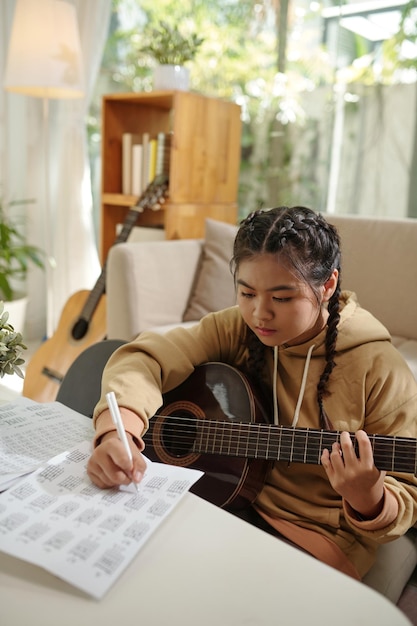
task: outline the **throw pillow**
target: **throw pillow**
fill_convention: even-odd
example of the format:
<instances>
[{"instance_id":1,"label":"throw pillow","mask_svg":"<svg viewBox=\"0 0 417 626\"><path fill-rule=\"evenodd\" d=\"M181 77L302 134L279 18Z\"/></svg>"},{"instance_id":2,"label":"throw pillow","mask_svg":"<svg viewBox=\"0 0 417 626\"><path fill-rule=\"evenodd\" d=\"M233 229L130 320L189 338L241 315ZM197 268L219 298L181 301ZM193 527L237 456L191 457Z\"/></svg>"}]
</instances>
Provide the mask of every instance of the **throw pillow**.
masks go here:
<instances>
[{"instance_id":1,"label":"throw pillow","mask_svg":"<svg viewBox=\"0 0 417 626\"><path fill-rule=\"evenodd\" d=\"M198 320L209 312L217 311L235 305L235 291L233 279L229 266L230 260L232 255L234 238L237 232L237 227L226 223L206 218L205 229L205 240L203 246L202 257L198 274L184 317L184 321Z\"/></svg>"}]
</instances>

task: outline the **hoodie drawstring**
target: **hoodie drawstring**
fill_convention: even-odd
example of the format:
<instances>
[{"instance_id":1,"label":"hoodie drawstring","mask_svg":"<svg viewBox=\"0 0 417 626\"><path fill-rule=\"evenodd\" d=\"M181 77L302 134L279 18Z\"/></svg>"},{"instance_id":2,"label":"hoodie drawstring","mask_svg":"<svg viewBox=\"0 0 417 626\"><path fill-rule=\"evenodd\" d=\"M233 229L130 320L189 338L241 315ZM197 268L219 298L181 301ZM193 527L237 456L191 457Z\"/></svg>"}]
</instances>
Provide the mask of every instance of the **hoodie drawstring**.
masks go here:
<instances>
[{"instance_id":1,"label":"hoodie drawstring","mask_svg":"<svg viewBox=\"0 0 417 626\"><path fill-rule=\"evenodd\" d=\"M307 354L303 372L302 380L298 398L296 406L292 423L292 427L295 427L298 421L302 402L304 396L307 378L309 366L311 358L312 353L314 348L314 343L309 349Z\"/></svg>"},{"instance_id":2,"label":"hoodie drawstring","mask_svg":"<svg viewBox=\"0 0 417 626\"><path fill-rule=\"evenodd\" d=\"M274 425L279 425L278 403L277 400L277 380L278 358L278 347L274 345L274 361L273 384L273 401L274 421Z\"/></svg>"},{"instance_id":3,"label":"hoodie drawstring","mask_svg":"<svg viewBox=\"0 0 417 626\"><path fill-rule=\"evenodd\" d=\"M309 349L306 357L300 389L294 414L291 426L294 427L297 425L303 399L305 392L306 385L310 361L315 345L313 344ZM277 383L278 355L278 347L274 345L274 363L273 386L273 399L274 421L275 426L279 424L279 417L278 408L277 391L276 387Z\"/></svg>"}]
</instances>

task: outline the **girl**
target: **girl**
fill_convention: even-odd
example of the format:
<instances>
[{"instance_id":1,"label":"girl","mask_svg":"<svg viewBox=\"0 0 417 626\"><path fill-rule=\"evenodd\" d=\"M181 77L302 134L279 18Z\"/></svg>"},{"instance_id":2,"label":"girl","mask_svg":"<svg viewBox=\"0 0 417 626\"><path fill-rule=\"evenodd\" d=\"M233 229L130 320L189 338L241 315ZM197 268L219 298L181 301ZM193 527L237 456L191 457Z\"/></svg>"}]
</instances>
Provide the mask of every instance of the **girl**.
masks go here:
<instances>
[{"instance_id":1,"label":"girl","mask_svg":"<svg viewBox=\"0 0 417 626\"><path fill-rule=\"evenodd\" d=\"M362 578L372 565L378 543L391 541L407 531L417 521L417 481L412 475L388 474L376 468L368 433L417 438L417 383L399 353L391 344L388 331L369 313L361 308L352 293L340 291L340 244L337 232L323 217L304 207L282 207L253 213L241 223L235 241L231 264L237 291L237 306L208 315L192 328L172 330L164 336L146 332L118 350L109 361L103 376L102 396L95 410L95 448L88 465L89 476L96 485L105 488L140 480L145 468L142 436L148 425L148 420L162 404L162 393L174 388L190 376L196 366L211 361L227 363L255 378L273 400L274 422L286 427L342 430L340 441L322 453L320 466L277 461L269 471L264 486L251 506L241 517L298 546L321 560L358 579ZM105 393L111 389L115 391L129 436L134 465L128 460L106 408ZM357 433L358 451L356 456L348 431Z\"/></svg>"}]
</instances>

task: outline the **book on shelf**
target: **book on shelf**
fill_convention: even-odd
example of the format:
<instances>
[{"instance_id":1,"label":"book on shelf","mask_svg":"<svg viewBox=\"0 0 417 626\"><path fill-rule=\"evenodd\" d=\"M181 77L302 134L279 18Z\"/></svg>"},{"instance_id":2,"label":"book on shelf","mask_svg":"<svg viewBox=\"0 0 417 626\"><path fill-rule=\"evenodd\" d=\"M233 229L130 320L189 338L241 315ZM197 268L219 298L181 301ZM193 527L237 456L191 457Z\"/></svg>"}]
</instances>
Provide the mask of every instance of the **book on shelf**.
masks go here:
<instances>
[{"instance_id":1,"label":"book on shelf","mask_svg":"<svg viewBox=\"0 0 417 626\"><path fill-rule=\"evenodd\" d=\"M144 190L142 178L143 160L143 148L142 144L134 144L132 147L132 176L131 193L134 195L140 196Z\"/></svg>"},{"instance_id":2,"label":"book on shelf","mask_svg":"<svg viewBox=\"0 0 417 626\"><path fill-rule=\"evenodd\" d=\"M154 179L156 175L156 166L157 144L157 140L153 138L149 140L149 145L148 168L148 183L151 183Z\"/></svg>"},{"instance_id":3,"label":"book on shelf","mask_svg":"<svg viewBox=\"0 0 417 626\"><path fill-rule=\"evenodd\" d=\"M133 145L141 143L141 135L133 133L126 132L122 134L122 194L128 194L132 193L132 151Z\"/></svg>"},{"instance_id":4,"label":"book on shelf","mask_svg":"<svg viewBox=\"0 0 417 626\"><path fill-rule=\"evenodd\" d=\"M147 131L142 134L143 161L142 164L142 185L146 188L149 178L149 161L150 151L149 149L150 135Z\"/></svg>"},{"instance_id":5,"label":"book on shelf","mask_svg":"<svg viewBox=\"0 0 417 626\"><path fill-rule=\"evenodd\" d=\"M169 172L169 162L171 139L171 133L166 133L160 132L157 136L153 137L147 132L141 134L126 132L122 134L122 193L130 195L140 196L151 182L159 175Z\"/></svg>"}]
</instances>

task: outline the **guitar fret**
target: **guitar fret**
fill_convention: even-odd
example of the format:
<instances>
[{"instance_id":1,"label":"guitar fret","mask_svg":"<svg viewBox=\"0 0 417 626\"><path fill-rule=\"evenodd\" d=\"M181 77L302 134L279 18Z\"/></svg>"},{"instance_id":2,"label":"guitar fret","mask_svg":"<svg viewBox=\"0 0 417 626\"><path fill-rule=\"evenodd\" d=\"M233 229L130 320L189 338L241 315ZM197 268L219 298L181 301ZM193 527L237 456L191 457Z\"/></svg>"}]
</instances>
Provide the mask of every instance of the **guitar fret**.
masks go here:
<instances>
[{"instance_id":1,"label":"guitar fret","mask_svg":"<svg viewBox=\"0 0 417 626\"><path fill-rule=\"evenodd\" d=\"M282 428L281 433L280 457L280 460L289 461L289 463L292 459L291 455L291 451L293 443L293 434L292 429L286 429Z\"/></svg>"},{"instance_id":2,"label":"guitar fret","mask_svg":"<svg viewBox=\"0 0 417 626\"><path fill-rule=\"evenodd\" d=\"M223 425L223 428L221 430L221 438L219 446L219 448L224 455L223 449L224 451L223 441L224 443L224 434L225 428Z\"/></svg>"},{"instance_id":3,"label":"guitar fret","mask_svg":"<svg viewBox=\"0 0 417 626\"><path fill-rule=\"evenodd\" d=\"M246 442L246 456L248 456L249 452L249 446L250 440L249 433L247 433ZM256 455L254 451L252 454L251 452L251 456L254 456L256 459ZM256 449L256 443L255 445L255 451Z\"/></svg>"},{"instance_id":4,"label":"guitar fret","mask_svg":"<svg viewBox=\"0 0 417 626\"><path fill-rule=\"evenodd\" d=\"M374 435L374 454L375 464L390 471L408 473L412 471L416 472L417 452L417 442L413 440L396 437L385 437ZM390 456L390 468L385 461ZM411 469L412 464L414 469Z\"/></svg>"},{"instance_id":5,"label":"guitar fret","mask_svg":"<svg viewBox=\"0 0 417 626\"><path fill-rule=\"evenodd\" d=\"M202 424L201 433L200 446L198 450L199 452L203 452L207 453L208 452L207 447L208 438L210 428L210 424L211 422L207 420L201 420Z\"/></svg>"},{"instance_id":6,"label":"guitar fret","mask_svg":"<svg viewBox=\"0 0 417 626\"><path fill-rule=\"evenodd\" d=\"M201 453L234 457L284 461L320 465L323 449L332 450L332 443L340 441L340 432L309 429L301 429L263 424L222 422L214 420L197 420L196 435L193 446L193 450ZM379 469L403 473L416 473L417 465L417 440L390 436L369 435L374 457L375 464ZM357 445L354 435L350 434L357 453Z\"/></svg>"},{"instance_id":7,"label":"guitar fret","mask_svg":"<svg viewBox=\"0 0 417 626\"><path fill-rule=\"evenodd\" d=\"M317 460L317 464L321 463L320 462L323 448L323 431L320 431L319 445L318 447Z\"/></svg>"},{"instance_id":8,"label":"guitar fret","mask_svg":"<svg viewBox=\"0 0 417 626\"><path fill-rule=\"evenodd\" d=\"M307 457L307 445L308 439L304 431L293 428L293 445L291 457L291 460L295 462L306 462L305 460Z\"/></svg>"},{"instance_id":9,"label":"guitar fret","mask_svg":"<svg viewBox=\"0 0 417 626\"><path fill-rule=\"evenodd\" d=\"M214 420L212 423L214 425L212 429L213 432L211 433L212 437L212 453L215 453L220 454L221 450L216 449L216 442L217 424L218 422Z\"/></svg>"},{"instance_id":10,"label":"guitar fret","mask_svg":"<svg viewBox=\"0 0 417 626\"><path fill-rule=\"evenodd\" d=\"M227 454L230 456L231 456L231 441L232 431L231 428L228 432L229 437L228 438Z\"/></svg>"},{"instance_id":11,"label":"guitar fret","mask_svg":"<svg viewBox=\"0 0 417 626\"><path fill-rule=\"evenodd\" d=\"M241 424L237 425L239 426L237 430L238 434L237 440L236 443L235 455L238 456L239 456L240 439L241 431Z\"/></svg>"},{"instance_id":12,"label":"guitar fret","mask_svg":"<svg viewBox=\"0 0 417 626\"><path fill-rule=\"evenodd\" d=\"M202 442L204 427L204 421L199 419L196 423L196 435L193 442L192 448L192 452L199 452L202 446ZM150 426L152 426L152 422L151 420Z\"/></svg>"},{"instance_id":13,"label":"guitar fret","mask_svg":"<svg viewBox=\"0 0 417 626\"><path fill-rule=\"evenodd\" d=\"M282 434L282 428L280 428L280 430L276 433L278 434L279 432L279 437L277 454L276 458L279 459L281 458L281 452Z\"/></svg>"},{"instance_id":14,"label":"guitar fret","mask_svg":"<svg viewBox=\"0 0 417 626\"><path fill-rule=\"evenodd\" d=\"M394 439L393 444L393 449L392 460L391 471L394 471L394 466L395 450L395 443L396 443Z\"/></svg>"},{"instance_id":15,"label":"guitar fret","mask_svg":"<svg viewBox=\"0 0 417 626\"><path fill-rule=\"evenodd\" d=\"M265 454L266 458L268 458L270 451L270 445L271 433L271 429L268 429L267 432L267 438Z\"/></svg>"}]
</instances>

